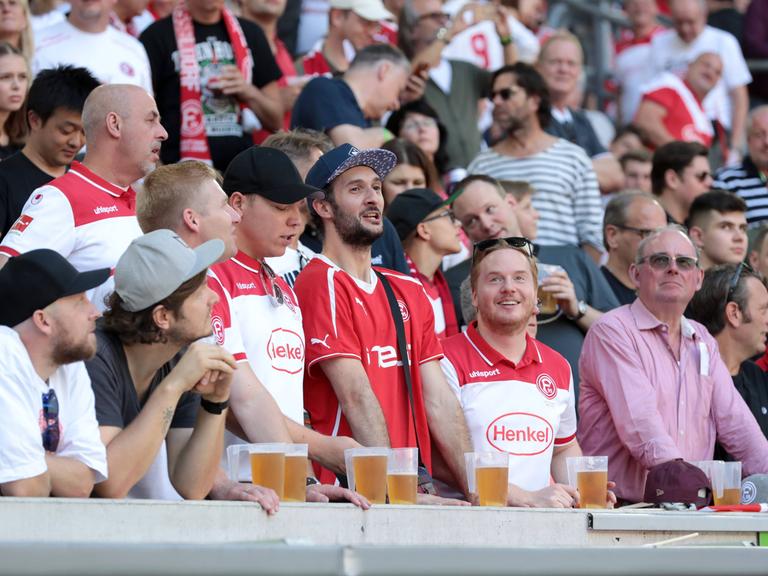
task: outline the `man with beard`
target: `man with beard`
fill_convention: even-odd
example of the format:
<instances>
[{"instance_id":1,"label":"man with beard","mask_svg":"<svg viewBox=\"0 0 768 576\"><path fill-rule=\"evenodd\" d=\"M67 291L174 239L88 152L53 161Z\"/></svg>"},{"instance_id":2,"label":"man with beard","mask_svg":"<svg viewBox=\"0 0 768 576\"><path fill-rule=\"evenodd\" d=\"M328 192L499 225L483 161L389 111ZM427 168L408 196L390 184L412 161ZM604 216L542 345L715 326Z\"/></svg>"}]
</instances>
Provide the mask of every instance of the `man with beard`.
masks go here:
<instances>
[{"instance_id":1,"label":"man with beard","mask_svg":"<svg viewBox=\"0 0 768 576\"><path fill-rule=\"evenodd\" d=\"M104 480L107 474L107 461L94 413L94 397L83 361L93 356L96 350L96 342L93 332L98 312L85 295L85 291L103 283L109 275L109 268L80 273L59 254L42 248L14 258L0 272L0 364L0 408L3 414L0 433L0 493L4 496L30 496L89 497L95 483Z\"/></svg>"},{"instance_id":2,"label":"man with beard","mask_svg":"<svg viewBox=\"0 0 768 576\"><path fill-rule=\"evenodd\" d=\"M488 239L475 245L470 278L473 304L477 310L477 321L470 324L467 331L442 341L446 357L440 362L444 373L462 405L472 437L475 452L501 451L510 453L508 504L512 506L548 507L572 507L578 502L578 493L568 482L566 459L583 455L576 438L576 421L574 384L570 366L563 356L527 334L527 328L536 306L538 272L531 242L521 236L502 239ZM524 439L504 433L512 427L526 427L535 432Z\"/></svg>"},{"instance_id":3,"label":"man with beard","mask_svg":"<svg viewBox=\"0 0 768 576\"><path fill-rule=\"evenodd\" d=\"M103 325L97 330L98 352L87 364L96 400L96 413L109 464L110 478L96 487L96 495L110 498L201 499L209 494L219 469L230 389L230 377L236 366L234 358L221 347L196 341L211 334L211 310L217 298L206 282L207 268L221 257L225 247L223 240L212 239L191 250L172 230L160 229L133 241L117 264L115 271L115 291L110 298Z\"/></svg>"},{"instance_id":4,"label":"man with beard","mask_svg":"<svg viewBox=\"0 0 768 576\"><path fill-rule=\"evenodd\" d=\"M479 154L468 167L469 174L484 174L499 180L527 181L536 191L532 201L540 216L538 227L538 243L542 245L579 245L597 260L602 248L602 210L596 176L589 159L581 148L563 139L549 135L543 130L550 118L550 106L547 88L540 74L529 65L520 63L510 66L506 66L493 73L491 100L494 105L494 121L506 131L507 136L494 147Z\"/></svg>"},{"instance_id":5,"label":"man with beard","mask_svg":"<svg viewBox=\"0 0 768 576\"><path fill-rule=\"evenodd\" d=\"M0 268L11 257L38 248L49 248L61 253L77 270L87 270L96 267L113 267L132 240L142 233L135 216L136 195L131 185L151 172L158 161L161 142L167 138L154 101L146 91L136 86L115 84L101 86L93 90L85 101L82 118L88 149L83 162L73 162L68 172L32 193L15 223L0 245ZM99 288L99 294L87 295L100 311L104 308L104 296L111 291L113 284L111 279Z\"/></svg>"},{"instance_id":6,"label":"man with beard","mask_svg":"<svg viewBox=\"0 0 768 576\"><path fill-rule=\"evenodd\" d=\"M305 182L325 191L325 198L312 200L313 218L324 234L323 252L311 261L299 276L295 288L302 309L306 346L305 406L315 429L328 435L349 435L365 446L419 447L420 458L429 471L432 464L432 440L447 465L451 483L467 494L464 453L470 451L469 438L461 408L446 383L439 365L442 352L434 331L434 315L429 301L418 279L371 266L371 245L383 232L383 206L382 181L397 162L393 153L379 149L359 150L346 143L324 154L309 171ZM413 400L409 402L409 389L399 357L397 332L384 281L388 283L398 307L408 348ZM329 480L333 476L324 468L320 473L321 480Z\"/></svg>"}]
</instances>

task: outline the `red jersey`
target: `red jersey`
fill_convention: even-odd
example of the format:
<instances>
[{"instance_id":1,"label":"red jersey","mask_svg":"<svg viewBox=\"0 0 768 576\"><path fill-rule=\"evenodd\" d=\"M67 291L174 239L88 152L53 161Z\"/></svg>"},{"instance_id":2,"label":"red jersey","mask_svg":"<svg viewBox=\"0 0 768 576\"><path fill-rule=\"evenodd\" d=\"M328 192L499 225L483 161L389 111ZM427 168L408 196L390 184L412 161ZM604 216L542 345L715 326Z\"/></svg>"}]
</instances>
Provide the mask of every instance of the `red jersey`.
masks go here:
<instances>
[{"instance_id":1,"label":"red jersey","mask_svg":"<svg viewBox=\"0 0 768 576\"><path fill-rule=\"evenodd\" d=\"M416 419L415 429L402 367L398 360L397 336L384 288L372 270L370 284L354 279L322 255L314 258L298 277L295 288L302 311L306 344L306 367L304 389L304 402L313 426L318 432L328 435L353 435L332 387L319 364L327 360L344 357L360 360L383 412L392 447L414 447L418 436L424 464L431 470L431 449L419 365L442 358L442 350L435 334L432 307L418 280L386 269L378 269L389 280L400 307L409 348ZM333 473L315 466L322 482L334 482Z\"/></svg>"}]
</instances>

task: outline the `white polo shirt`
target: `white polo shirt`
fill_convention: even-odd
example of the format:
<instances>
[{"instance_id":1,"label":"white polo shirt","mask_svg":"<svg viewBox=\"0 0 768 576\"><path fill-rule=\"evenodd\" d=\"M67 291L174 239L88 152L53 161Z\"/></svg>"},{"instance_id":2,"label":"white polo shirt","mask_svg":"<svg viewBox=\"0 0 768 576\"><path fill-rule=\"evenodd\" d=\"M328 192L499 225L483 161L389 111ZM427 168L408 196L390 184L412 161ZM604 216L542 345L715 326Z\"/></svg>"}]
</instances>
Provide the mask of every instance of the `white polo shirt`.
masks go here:
<instances>
[{"instance_id":1,"label":"white polo shirt","mask_svg":"<svg viewBox=\"0 0 768 576\"><path fill-rule=\"evenodd\" d=\"M42 395L53 389L58 400L60 438L55 456L71 458L80 461L91 469L95 483L107 478L106 450L101 440L94 407L94 396L89 378L83 362L77 362L59 367L50 377L47 383L39 377L17 332L10 328L0 325L0 412L4 416L0 420L0 484L35 477L47 471L42 435L46 425L43 415Z\"/></svg>"},{"instance_id":2,"label":"white polo shirt","mask_svg":"<svg viewBox=\"0 0 768 576\"><path fill-rule=\"evenodd\" d=\"M121 188L105 180L78 162L74 162L67 173L32 192L20 216L3 239L0 249L0 254L11 257L36 249L45 248L56 250L81 272L104 268L113 268L132 240L142 235L135 213L136 194L131 188ZM114 290L114 282L112 276L108 281L86 294L100 311L105 309L104 298Z\"/></svg>"},{"instance_id":3,"label":"white polo shirt","mask_svg":"<svg viewBox=\"0 0 768 576\"><path fill-rule=\"evenodd\" d=\"M501 451L509 453L509 482L529 491L539 490L549 486L551 464L554 447L568 444L576 439L576 420L573 381L570 366L560 354L526 334L526 350L518 364L511 362L490 346L477 331L475 322L464 332L442 341L445 356L440 364L448 382L456 394L462 406L471 435L474 450L485 452Z\"/></svg>"}]
</instances>

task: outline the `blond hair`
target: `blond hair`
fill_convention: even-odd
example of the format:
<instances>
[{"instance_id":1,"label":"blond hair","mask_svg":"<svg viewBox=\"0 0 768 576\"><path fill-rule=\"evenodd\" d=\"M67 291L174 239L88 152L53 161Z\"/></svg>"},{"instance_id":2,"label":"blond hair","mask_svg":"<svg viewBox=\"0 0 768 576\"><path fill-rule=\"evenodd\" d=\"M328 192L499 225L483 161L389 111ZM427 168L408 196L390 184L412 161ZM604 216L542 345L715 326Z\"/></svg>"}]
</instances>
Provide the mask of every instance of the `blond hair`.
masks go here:
<instances>
[{"instance_id":1,"label":"blond hair","mask_svg":"<svg viewBox=\"0 0 768 576\"><path fill-rule=\"evenodd\" d=\"M221 183L221 176L214 168L200 161L187 161L159 167L144 179L144 189L137 199L136 216L144 234L162 228L178 231L183 219L183 213L186 208L200 209L198 190L206 182L212 180L219 184Z\"/></svg>"}]
</instances>

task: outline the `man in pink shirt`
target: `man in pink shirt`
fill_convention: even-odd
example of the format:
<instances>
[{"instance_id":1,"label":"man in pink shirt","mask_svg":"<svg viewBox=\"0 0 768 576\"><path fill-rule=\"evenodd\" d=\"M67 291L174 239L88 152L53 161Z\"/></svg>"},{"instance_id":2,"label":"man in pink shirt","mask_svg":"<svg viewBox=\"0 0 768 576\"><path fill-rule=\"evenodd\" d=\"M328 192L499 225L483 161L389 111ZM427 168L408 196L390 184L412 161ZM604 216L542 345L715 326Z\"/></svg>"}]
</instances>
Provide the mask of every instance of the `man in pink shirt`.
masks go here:
<instances>
[{"instance_id":1,"label":"man in pink shirt","mask_svg":"<svg viewBox=\"0 0 768 576\"><path fill-rule=\"evenodd\" d=\"M743 400L734 387L729 373L719 354L717 344L702 325L684 318L682 313L701 284L703 275L694 246L681 227L668 225L640 242L637 258L630 268L630 276L638 288L638 297L635 302L607 313L592 326L585 340L579 364L581 376L579 407L578 439L585 454L609 456L609 477L616 482L616 493L620 500L633 502L642 501L647 469L672 459L701 460L712 459L716 437L733 457L742 461L745 475L768 472L768 443Z\"/></svg>"}]
</instances>

